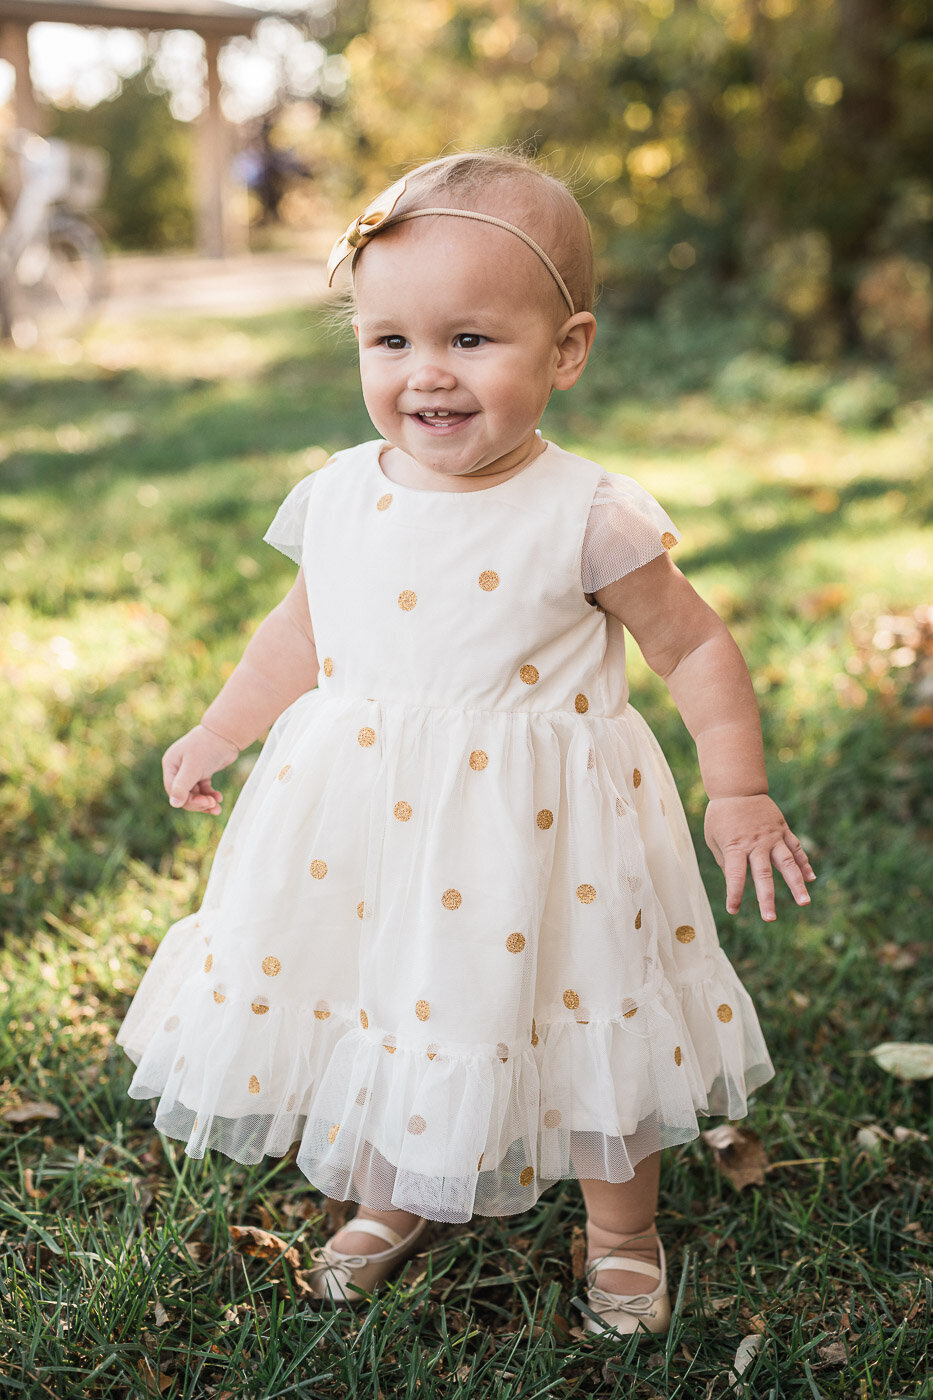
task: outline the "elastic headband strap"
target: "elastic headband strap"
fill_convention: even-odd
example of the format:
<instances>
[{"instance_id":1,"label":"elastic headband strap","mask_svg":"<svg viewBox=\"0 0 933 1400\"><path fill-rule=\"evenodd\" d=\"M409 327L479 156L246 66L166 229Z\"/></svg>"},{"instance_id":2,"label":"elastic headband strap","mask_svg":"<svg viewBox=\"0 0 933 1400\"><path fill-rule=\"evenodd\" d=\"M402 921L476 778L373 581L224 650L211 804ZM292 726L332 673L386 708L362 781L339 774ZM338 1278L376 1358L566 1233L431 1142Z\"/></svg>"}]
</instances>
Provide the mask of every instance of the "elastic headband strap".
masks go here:
<instances>
[{"instance_id":1,"label":"elastic headband strap","mask_svg":"<svg viewBox=\"0 0 933 1400\"><path fill-rule=\"evenodd\" d=\"M419 217L442 216L465 218L493 225L511 233L523 241L541 260L556 283L571 314L575 313L573 299L557 267L542 247L524 231L511 223L491 215L468 210L438 207L413 210L396 215L391 212L404 190L404 181L400 181L382 197L390 207L385 210L372 206L351 223L344 235L336 241L327 264L329 287L338 267L352 253L351 272L361 251L377 232Z\"/></svg>"}]
</instances>

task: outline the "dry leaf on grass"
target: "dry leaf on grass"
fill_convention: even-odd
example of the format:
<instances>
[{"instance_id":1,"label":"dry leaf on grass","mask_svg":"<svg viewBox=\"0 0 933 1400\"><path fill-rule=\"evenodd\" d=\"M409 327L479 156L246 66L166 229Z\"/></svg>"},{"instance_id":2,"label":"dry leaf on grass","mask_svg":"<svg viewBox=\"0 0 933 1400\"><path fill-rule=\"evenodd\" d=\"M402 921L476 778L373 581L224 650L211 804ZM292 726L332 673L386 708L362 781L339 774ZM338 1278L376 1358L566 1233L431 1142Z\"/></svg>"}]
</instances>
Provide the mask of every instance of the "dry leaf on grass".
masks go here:
<instances>
[{"instance_id":1,"label":"dry leaf on grass","mask_svg":"<svg viewBox=\"0 0 933 1400\"><path fill-rule=\"evenodd\" d=\"M818 1351L823 1365L843 1366L848 1360L848 1353L844 1342L840 1340L834 1340L819 1346Z\"/></svg>"},{"instance_id":2,"label":"dry leaf on grass","mask_svg":"<svg viewBox=\"0 0 933 1400\"><path fill-rule=\"evenodd\" d=\"M142 1358L137 1364L137 1369L141 1379L143 1392L146 1396L153 1397L153 1400L158 1400L174 1382L175 1377L156 1370L146 1358Z\"/></svg>"},{"instance_id":3,"label":"dry leaf on grass","mask_svg":"<svg viewBox=\"0 0 933 1400\"><path fill-rule=\"evenodd\" d=\"M10 1123L21 1123L33 1121L37 1119L58 1119L61 1115L60 1107L48 1102L26 1102L0 1111L0 1117Z\"/></svg>"},{"instance_id":4,"label":"dry leaf on grass","mask_svg":"<svg viewBox=\"0 0 933 1400\"><path fill-rule=\"evenodd\" d=\"M739 1191L749 1184L764 1184L766 1171L770 1165L760 1137L750 1129L727 1124L702 1132L701 1137L713 1151L717 1167Z\"/></svg>"},{"instance_id":5,"label":"dry leaf on grass","mask_svg":"<svg viewBox=\"0 0 933 1400\"><path fill-rule=\"evenodd\" d=\"M298 1252L294 1246L290 1247L279 1237L255 1226L228 1226L228 1232L233 1246L239 1253L252 1257L256 1257L268 1262L283 1258L294 1268L298 1267L300 1262Z\"/></svg>"},{"instance_id":6,"label":"dry leaf on grass","mask_svg":"<svg viewBox=\"0 0 933 1400\"><path fill-rule=\"evenodd\" d=\"M572 1275L575 1280L583 1279L585 1272L586 1246L585 1233L582 1227L575 1225L572 1230L571 1245L571 1255Z\"/></svg>"},{"instance_id":7,"label":"dry leaf on grass","mask_svg":"<svg viewBox=\"0 0 933 1400\"><path fill-rule=\"evenodd\" d=\"M738 1393L744 1391L745 1385L741 1380L742 1376L752 1363L764 1344L764 1338L758 1334L752 1334L743 1338L737 1349L733 1364L733 1369L728 1372L727 1380L730 1387Z\"/></svg>"},{"instance_id":8,"label":"dry leaf on grass","mask_svg":"<svg viewBox=\"0 0 933 1400\"><path fill-rule=\"evenodd\" d=\"M869 1053L879 1066L896 1077L907 1080L921 1080L933 1078L933 1044L918 1042L887 1042L874 1047Z\"/></svg>"}]
</instances>

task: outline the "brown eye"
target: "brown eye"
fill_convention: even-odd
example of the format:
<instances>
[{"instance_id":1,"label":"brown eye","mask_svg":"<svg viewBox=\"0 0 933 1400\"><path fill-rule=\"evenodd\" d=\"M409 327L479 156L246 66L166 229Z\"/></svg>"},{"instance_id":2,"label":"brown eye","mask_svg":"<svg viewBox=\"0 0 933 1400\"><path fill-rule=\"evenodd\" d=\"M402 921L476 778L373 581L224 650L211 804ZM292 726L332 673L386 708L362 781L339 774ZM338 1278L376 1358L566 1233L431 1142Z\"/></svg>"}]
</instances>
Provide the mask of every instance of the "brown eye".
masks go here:
<instances>
[{"instance_id":1,"label":"brown eye","mask_svg":"<svg viewBox=\"0 0 933 1400\"><path fill-rule=\"evenodd\" d=\"M455 337L454 344L456 348L467 349L467 350L477 348L483 343L486 338L476 333L464 333Z\"/></svg>"}]
</instances>

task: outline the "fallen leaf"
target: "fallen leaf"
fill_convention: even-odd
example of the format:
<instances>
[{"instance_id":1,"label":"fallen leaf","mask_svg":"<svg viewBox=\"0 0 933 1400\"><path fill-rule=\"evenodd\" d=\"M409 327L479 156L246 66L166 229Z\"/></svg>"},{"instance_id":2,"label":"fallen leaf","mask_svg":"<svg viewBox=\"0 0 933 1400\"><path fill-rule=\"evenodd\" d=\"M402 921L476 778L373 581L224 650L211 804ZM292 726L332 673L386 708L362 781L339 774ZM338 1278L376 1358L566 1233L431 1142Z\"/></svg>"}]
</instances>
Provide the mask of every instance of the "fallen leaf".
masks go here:
<instances>
[{"instance_id":1,"label":"fallen leaf","mask_svg":"<svg viewBox=\"0 0 933 1400\"><path fill-rule=\"evenodd\" d=\"M727 1124L701 1133L702 1138L713 1151L717 1167L739 1191L749 1184L764 1184L766 1171L769 1164L766 1152L758 1135L749 1129L731 1124Z\"/></svg>"},{"instance_id":2,"label":"fallen leaf","mask_svg":"<svg viewBox=\"0 0 933 1400\"><path fill-rule=\"evenodd\" d=\"M818 1351L823 1363L827 1365L844 1365L848 1359L848 1351L845 1343L839 1340L834 1340L818 1347Z\"/></svg>"},{"instance_id":3,"label":"fallen leaf","mask_svg":"<svg viewBox=\"0 0 933 1400\"><path fill-rule=\"evenodd\" d=\"M899 1143L910 1141L920 1141L924 1142L929 1141L929 1136L917 1130L898 1125L894 1127L893 1132L894 1139Z\"/></svg>"},{"instance_id":4,"label":"fallen leaf","mask_svg":"<svg viewBox=\"0 0 933 1400\"><path fill-rule=\"evenodd\" d=\"M739 1393L745 1389L740 1378L749 1367L764 1344L764 1338L758 1334L752 1334L743 1338L737 1349L733 1364L733 1369L729 1371L727 1378L728 1383L732 1389Z\"/></svg>"},{"instance_id":5,"label":"fallen leaf","mask_svg":"<svg viewBox=\"0 0 933 1400\"><path fill-rule=\"evenodd\" d=\"M881 1068L901 1079L910 1080L920 1080L933 1078L933 1044L918 1042L885 1042L875 1047L869 1052Z\"/></svg>"},{"instance_id":6,"label":"fallen leaf","mask_svg":"<svg viewBox=\"0 0 933 1400\"><path fill-rule=\"evenodd\" d=\"M875 1151L881 1148L884 1135L882 1131L874 1126L860 1128L856 1134L856 1141L859 1147L865 1151Z\"/></svg>"},{"instance_id":7,"label":"fallen leaf","mask_svg":"<svg viewBox=\"0 0 933 1400\"><path fill-rule=\"evenodd\" d=\"M283 1258L296 1269L300 1262L298 1251L293 1246L289 1247L280 1237L254 1226L228 1226L228 1231L234 1248L240 1253L267 1261Z\"/></svg>"},{"instance_id":8,"label":"fallen leaf","mask_svg":"<svg viewBox=\"0 0 933 1400\"><path fill-rule=\"evenodd\" d=\"M0 1111L0 1117L11 1123L22 1123L44 1118L51 1119L57 1119L62 1115L59 1107L51 1103L45 1102L26 1102Z\"/></svg>"},{"instance_id":9,"label":"fallen leaf","mask_svg":"<svg viewBox=\"0 0 933 1400\"><path fill-rule=\"evenodd\" d=\"M33 1168L25 1168L23 1175L23 1188L25 1195L31 1199L43 1199L46 1193L38 1191L35 1186L33 1180Z\"/></svg>"},{"instance_id":10,"label":"fallen leaf","mask_svg":"<svg viewBox=\"0 0 933 1400\"><path fill-rule=\"evenodd\" d=\"M766 1334L768 1327L767 1322L764 1316L760 1314L755 1314L749 1320L748 1324L752 1331L757 1334L762 1335Z\"/></svg>"},{"instance_id":11,"label":"fallen leaf","mask_svg":"<svg viewBox=\"0 0 933 1400\"><path fill-rule=\"evenodd\" d=\"M137 1364L137 1369L143 1383L143 1389L145 1394L152 1397L159 1397L173 1384L175 1377L156 1370L144 1356Z\"/></svg>"}]
</instances>

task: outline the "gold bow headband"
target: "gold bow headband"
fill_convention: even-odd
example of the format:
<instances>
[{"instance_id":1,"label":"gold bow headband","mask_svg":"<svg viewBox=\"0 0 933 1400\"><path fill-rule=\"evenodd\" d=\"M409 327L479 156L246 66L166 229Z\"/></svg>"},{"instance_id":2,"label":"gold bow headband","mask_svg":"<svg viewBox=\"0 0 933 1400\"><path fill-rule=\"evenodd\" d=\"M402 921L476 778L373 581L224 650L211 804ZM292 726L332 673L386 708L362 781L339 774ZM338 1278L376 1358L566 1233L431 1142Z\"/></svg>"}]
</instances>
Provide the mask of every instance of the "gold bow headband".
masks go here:
<instances>
[{"instance_id":1,"label":"gold bow headband","mask_svg":"<svg viewBox=\"0 0 933 1400\"><path fill-rule=\"evenodd\" d=\"M345 233L335 242L327 263L328 286L332 285L335 273L346 258L352 255L354 261L361 250L375 235L386 228L420 217L440 215L466 218L490 224L510 232L518 237L540 258L555 281L572 315L575 310L572 297L558 269L543 248L526 233L515 225L493 216L473 211L451 208L431 208L419 209L397 215L393 213L406 188L406 180L403 178L391 186L374 200L348 227Z\"/></svg>"}]
</instances>

